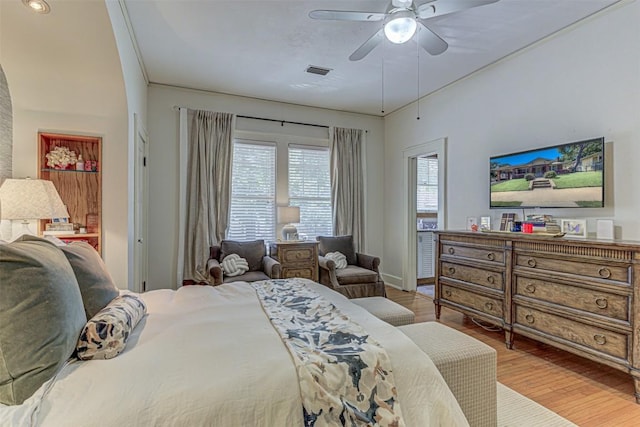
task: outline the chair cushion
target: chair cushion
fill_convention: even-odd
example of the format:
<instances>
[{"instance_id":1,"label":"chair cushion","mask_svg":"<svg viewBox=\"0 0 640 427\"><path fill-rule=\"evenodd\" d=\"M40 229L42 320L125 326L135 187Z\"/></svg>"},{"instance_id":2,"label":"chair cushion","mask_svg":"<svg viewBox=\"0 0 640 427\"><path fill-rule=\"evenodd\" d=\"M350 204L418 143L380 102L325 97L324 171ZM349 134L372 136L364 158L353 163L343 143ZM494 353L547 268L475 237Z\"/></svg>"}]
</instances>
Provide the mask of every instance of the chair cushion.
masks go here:
<instances>
[{"instance_id":1,"label":"chair cushion","mask_svg":"<svg viewBox=\"0 0 640 427\"><path fill-rule=\"evenodd\" d=\"M262 270L262 259L266 254L266 250L264 240L258 240L247 242L241 242L226 240L222 240L220 247L220 261L223 261L225 257L231 254L237 254L242 258L246 259L249 267L249 271L258 271Z\"/></svg>"},{"instance_id":2,"label":"chair cushion","mask_svg":"<svg viewBox=\"0 0 640 427\"><path fill-rule=\"evenodd\" d=\"M336 269L336 276L337 280L340 285L359 284L366 283L377 282L378 276L376 272L369 270L353 265L349 265L343 269Z\"/></svg>"},{"instance_id":3,"label":"chair cushion","mask_svg":"<svg viewBox=\"0 0 640 427\"><path fill-rule=\"evenodd\" d=\"M353 239L351 235L346 236L326 237L320 236L316 237L319 243L318 247L320 255L324 256L328 253L333 252L339 252L345 255L348 265L357 265L357 259L353 244Z\"/></svg>"},{"instance_id":4,"label":"chair cushion","mask_svg":"<svg viewBox=\"0 0 640 427\"><path fill-rule=\"evenodd\" d=\"M70 264L78 282L83 301L87 319L91 319L101 310L105 307L115 298L119 296L119 290L115 285L102 259L97 251L89 244L85 242L72 242L71 244L60 247Z\"/></svg>"},{"instance_id":5,"label":"chair cushion","mask_svg":"<svg viewBox=\"0 0 640 427\"><path fill-rule=\"evenodd\" d=\"M74 352L79 334L87 320L79 287L72 268L62 251L51 242L32 236L24 235L12 243L0 245L0 403L9 405L20 404L29 397L44 383L53 377Z\"/></svg>"},{"instance_id":6,"label":"chair cushion","mask_svg":"<svg viewBox=\"0 0 640 427\"><path fill-rule=\"evenodd\" d=\"M242 275L236 276L230 277L232 276L225 276L223 282L224 283L228 283L240 281L253 282L253 281L268 280L270 279L264 272L260 271L250 271Z\"/></svg>"}]
</instances>

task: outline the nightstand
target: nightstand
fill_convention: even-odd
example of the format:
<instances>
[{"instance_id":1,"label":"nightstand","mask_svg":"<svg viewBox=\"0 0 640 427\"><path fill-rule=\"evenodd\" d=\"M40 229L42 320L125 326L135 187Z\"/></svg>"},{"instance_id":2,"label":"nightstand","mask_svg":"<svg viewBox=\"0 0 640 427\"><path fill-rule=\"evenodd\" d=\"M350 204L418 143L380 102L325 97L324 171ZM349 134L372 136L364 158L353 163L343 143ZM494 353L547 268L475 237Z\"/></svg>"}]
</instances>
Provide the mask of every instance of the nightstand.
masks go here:
<instances>
[{"instance_id":1,"label":"nightstand","mask_svg":"<svg viewBox=\"0 0 640 427\"><path fill-rule=\"evenodd\" d=\"M282 270L281 278L306 278L318 282L318 242L314 241L279 241L271 243L270 248L270 256L280 262Z\"/></svg>"}]
</instances>

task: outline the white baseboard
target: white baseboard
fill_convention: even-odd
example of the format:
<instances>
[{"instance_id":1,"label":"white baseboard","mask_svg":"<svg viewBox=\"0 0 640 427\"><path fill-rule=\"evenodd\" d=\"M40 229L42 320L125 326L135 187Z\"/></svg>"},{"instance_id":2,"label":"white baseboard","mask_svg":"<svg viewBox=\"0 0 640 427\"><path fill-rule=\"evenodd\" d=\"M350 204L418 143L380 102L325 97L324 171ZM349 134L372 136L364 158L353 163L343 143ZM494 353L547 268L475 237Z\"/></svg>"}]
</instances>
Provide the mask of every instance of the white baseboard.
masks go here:
<instances>
[{"instance_id":1,"label":"white baseboard","mask_svg":"<svg viewBox=\"0 0 640 427\"><path fill-rule=\"evenodd\" d=\"M389 285L401 290L403 289L402 286L403 281L402 277L395 276L389 274L381 273L381 276L385 284Z\"/></svg>"}]
</instances>

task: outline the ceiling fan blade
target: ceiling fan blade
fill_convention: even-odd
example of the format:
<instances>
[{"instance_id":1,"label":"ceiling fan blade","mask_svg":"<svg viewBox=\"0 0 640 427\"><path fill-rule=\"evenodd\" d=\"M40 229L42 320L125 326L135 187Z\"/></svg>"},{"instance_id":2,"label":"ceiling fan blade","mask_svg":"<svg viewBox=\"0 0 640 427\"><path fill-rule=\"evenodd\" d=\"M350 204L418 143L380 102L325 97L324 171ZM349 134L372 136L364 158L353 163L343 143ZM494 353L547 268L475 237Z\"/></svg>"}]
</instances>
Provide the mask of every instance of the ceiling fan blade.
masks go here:
<instances>
[{"instance_id":1,"label":"ceiling fan blade","mask_svg":"<svg viewBox=\"0 0 640 427\"><path fill-rule=\"evenodd\" d=\"M309 17L313 19L347 21L379 21L384 19L386 15L385 13L373 12L344 11L340 10L314 10L309 13Z\"/></svg>"},{"instance_id":2,"label":"ceiling fan blade","mask_svg":"<svg viewBox=\"0 0 640 427\"><path fill-rule=\"evenodd\" d=\"M418 36L418 42L422 48L432 55L438 55L446 51L448 47L448 43L441 38L427 27L419 21Z\"/></svg>"},{"instance_id":3,"label":"ceiling fan blade","mask_svg":"<svg viewBox=\"0 0 640 427\"><path fill-rule=\"evenodd\" d=\"M435 0L421 5L417 8L416 13L419 19L426 19L444 15L475 7L487 5L498 1L500 0Z\"/></svg>"},{"instance_id":4,"label":"ceiling fan blade","mask_svg":"<svg viewBox=\"0 0 640 427\"><path fill-rule=\"evenodd\" d=\"M357 49L353 52L349 58L349 60L354 61L358 61L362 59L372 51L376 46L382 42L385 38L383 28L381 28L374 34Z\"/></svg>"}]
</instances>

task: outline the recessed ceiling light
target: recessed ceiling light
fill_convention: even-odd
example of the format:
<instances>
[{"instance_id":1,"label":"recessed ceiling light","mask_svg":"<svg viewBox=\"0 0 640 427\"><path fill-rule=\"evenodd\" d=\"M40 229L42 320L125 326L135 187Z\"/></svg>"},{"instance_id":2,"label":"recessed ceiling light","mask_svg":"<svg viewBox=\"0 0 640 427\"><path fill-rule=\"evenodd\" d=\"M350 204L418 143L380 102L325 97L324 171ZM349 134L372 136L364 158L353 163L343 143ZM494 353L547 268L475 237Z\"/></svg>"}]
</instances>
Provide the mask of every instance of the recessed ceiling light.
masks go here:
<instances>
[{"instance_id":1,"label":"recessed ceiling light","mask_svg":"<svg viewBox=\"0 0 640 427\"><path fill-rule=\"evenodd\" d=\"M50 7L48 3L44 0L22 0L23 4L28 7L32 10L38 13L45 14L49 13L50 11Z\"/></svg>"}]
</instances>

